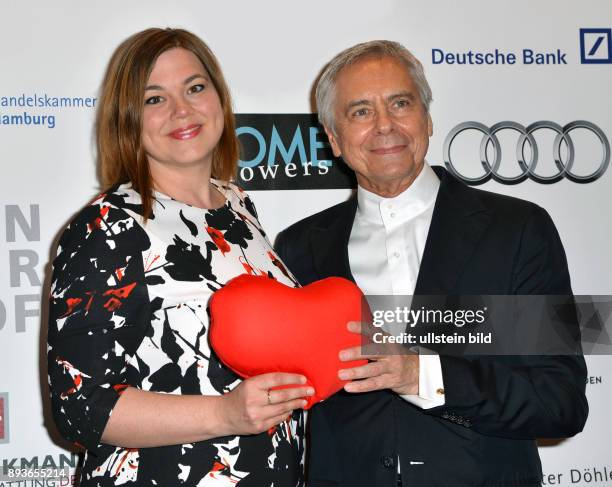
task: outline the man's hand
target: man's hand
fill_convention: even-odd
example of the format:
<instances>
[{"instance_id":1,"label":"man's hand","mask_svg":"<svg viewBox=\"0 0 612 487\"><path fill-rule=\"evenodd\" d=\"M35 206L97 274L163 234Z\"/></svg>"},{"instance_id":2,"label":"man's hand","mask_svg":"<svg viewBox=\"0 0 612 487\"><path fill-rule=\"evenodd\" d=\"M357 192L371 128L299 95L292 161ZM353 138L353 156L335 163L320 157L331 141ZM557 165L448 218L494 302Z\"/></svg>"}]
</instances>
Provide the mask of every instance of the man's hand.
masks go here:
<instances>
[{"instance_id":1,"label":"man's hand","mask_svg":"<svg viewBox=\"0 0 612 487\"><path fill-rule=\"evenodd\" d=\"M343 388L348 392L367 392L377 390L390 389L401 395L417 395L419 391L419 354L412 354L399 344L376 344L376 355L363 354L362 346L353 347L339 351L339 357L341 361L349 361L361 359L371 360L368 364L351 368L339 370L338 375L341 380L351 380ZM380 332L368 323L350 322L346 325L349 331L371 338L374 332Z\"/></svg>"}]
</instances>

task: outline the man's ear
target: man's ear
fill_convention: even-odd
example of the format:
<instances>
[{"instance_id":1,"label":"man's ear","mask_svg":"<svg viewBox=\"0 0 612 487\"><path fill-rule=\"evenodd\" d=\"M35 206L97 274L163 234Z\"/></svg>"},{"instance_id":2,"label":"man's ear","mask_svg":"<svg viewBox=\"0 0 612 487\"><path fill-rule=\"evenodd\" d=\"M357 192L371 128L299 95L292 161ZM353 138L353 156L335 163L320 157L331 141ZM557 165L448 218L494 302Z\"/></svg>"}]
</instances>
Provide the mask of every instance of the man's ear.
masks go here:
<instances>
[{"instance_id":1,"label":"man's ear","mask_svg":"<svg viewBox=\"0 0 612 487\"><path fill-rule=\"evenodd\" d=\"M338 142L337 138L333 131L324 126L324 128L325 132L328 137L333 153L334 157L340 157L341 155L341 151Z\"/></svg>"},{"instance_id":2,"label":"man's ear","mask_svg":"<svg viewBox=\"0 0 612 487\"><path fill-rule=\"evenodd\" d=\"M433 134L433 124L432 119L430 114L428 112L427 116L428 134L428 135L430 138Z\"/></svg>"}]
</instances>

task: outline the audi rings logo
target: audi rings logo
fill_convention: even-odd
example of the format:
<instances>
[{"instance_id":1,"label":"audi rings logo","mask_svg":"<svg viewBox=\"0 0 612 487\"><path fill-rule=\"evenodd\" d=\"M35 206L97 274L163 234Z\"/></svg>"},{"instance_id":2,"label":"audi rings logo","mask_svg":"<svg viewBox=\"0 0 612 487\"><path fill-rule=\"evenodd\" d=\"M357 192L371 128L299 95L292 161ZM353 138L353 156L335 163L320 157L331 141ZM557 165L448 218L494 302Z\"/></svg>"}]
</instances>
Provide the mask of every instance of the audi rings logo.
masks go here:
<instances>
[{"instance_id":1,"label":"audi rings logo","mask_svg":"<svg viewBox=\"0 0 612 487\"><path fill-rule=\"evenodd\" d=\"M565 178L577 183L590 183L601 177L608 167L610 160L610 144L604 132L596 125L587 121L575 121L563 126L550 121L538 121L526 127L512 121L504 121L488 127L481 123L472 121L462 123L453 128L445 139L443 149L444 161L448 170L458 178L471 185L483 184L491 179L500 183L510 185L517 184L527 179L543 184L551 184ZM485 173L481 176L469 177L462 174L453 162L451 155L451 149L454 141L461 133L470 130L474 130L483 134L480 144L480 160ZM580 175L573 172L576 160L574 143L571 137L571 132L576 129L585 129L595 135L601 144L602 156L596 170L587 175ZM509 129L520 133L516 146L516 159L521 172L515 176L506 176L499 173L502 157L501 146L496 132ZM552 153L557 172L549 176L537 173L539 148L533 133L543 129L549 129L556 133L552 146ZM527 146L530 150L530 157L525 156ZM567 148L562 155L562 144Z\"/></svg>"}]
</instances>

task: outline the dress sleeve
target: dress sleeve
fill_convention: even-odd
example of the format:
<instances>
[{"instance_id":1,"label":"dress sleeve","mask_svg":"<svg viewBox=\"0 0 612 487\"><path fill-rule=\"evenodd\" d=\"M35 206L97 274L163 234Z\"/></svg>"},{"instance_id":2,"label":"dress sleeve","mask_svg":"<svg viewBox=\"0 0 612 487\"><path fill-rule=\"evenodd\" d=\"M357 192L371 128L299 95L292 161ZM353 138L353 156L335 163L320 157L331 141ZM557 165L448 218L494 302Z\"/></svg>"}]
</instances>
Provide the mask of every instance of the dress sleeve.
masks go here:
<instances>
[{"instance_id":1,"label":"dress sleeve","mask_svg":"<svg viewBox=\"0 0 612 487\"><path fill-rule=\"evenodd\" d=\"M60 238L57 257L54 261L50 297L48 343L48 368L52 410L56 424L64 437L78 445L95 451L113 408L121 393L128 385L127 366L150 324L151 305L148 296L143 265L143 254L150 246L149 238L141 226L124 210L108 204L103 197L82 210L66 229Z\"/></svg>"}]
</instances>

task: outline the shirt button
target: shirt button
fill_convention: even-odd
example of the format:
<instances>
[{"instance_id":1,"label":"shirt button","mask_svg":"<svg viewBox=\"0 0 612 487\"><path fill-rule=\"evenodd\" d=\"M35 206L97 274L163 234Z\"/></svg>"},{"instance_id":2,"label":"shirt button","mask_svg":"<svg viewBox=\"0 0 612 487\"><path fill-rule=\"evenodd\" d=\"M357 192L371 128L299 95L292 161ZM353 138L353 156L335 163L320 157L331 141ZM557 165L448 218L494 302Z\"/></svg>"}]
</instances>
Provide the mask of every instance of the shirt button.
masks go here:
<instances>
[{"instance_id":1,"label":"shirt button","mask_svg":"<svg viewBox=\"0 0 612 487\"><path fill-rule=\"evenodd\" d=\"M391 212L390 215L391 218L394 218L396 216L395 212Z\"/></svg>"},{"instance_id":2,"label":"shirt button","mask_svg":"<svg viewBox=\"0 0 612 487\"><path fill-rule=\"evenodd\" d=\"M395 464L393 457L389 456L384 456L380 459L381 461L382 466L387 469L392 469L394 466L394 462Z\"/></svg>"},{"instance_id":3,"label":"shirt button","mask_svg":"<svg viewBox=\"0 0 612 487\"><path fill-rule=\"evenodd\" d=\"M396 259L400 257L400 253L396 251L396 252L393 253L393 255Z\"/></svg>"}]
</instances>

